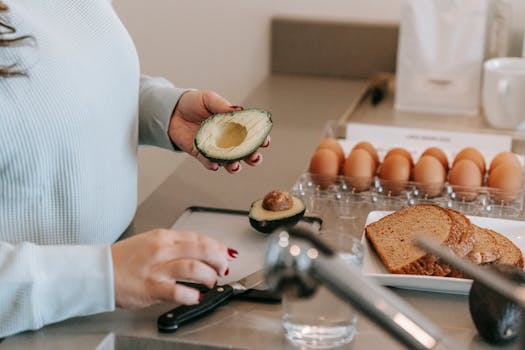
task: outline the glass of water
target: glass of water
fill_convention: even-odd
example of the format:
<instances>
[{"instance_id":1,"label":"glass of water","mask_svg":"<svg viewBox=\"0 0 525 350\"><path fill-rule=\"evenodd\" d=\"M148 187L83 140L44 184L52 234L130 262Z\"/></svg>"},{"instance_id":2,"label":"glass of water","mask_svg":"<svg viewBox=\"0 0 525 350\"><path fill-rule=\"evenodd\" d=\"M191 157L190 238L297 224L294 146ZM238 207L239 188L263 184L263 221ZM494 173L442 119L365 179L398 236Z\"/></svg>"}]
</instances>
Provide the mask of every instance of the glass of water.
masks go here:
<instances>
[{"instance_id":1,"label":"glass of water","mask_svg":"<svg viewBox=\"0 0 525 350\"><path fill-rule=\"evenodd\" d=\"M284 294L283 299L283 325L286 338L295 345L303 348L322 349L337 347L350 342L356 333L357 312L347 303L335 296L321 284L315 294L309 298L300 298ZM361 267L363 259L363 245L357 238L348 233L333 231L322 231L320 238L338 252L338 256L348 263Z\"/></svg>"}]
</instances>

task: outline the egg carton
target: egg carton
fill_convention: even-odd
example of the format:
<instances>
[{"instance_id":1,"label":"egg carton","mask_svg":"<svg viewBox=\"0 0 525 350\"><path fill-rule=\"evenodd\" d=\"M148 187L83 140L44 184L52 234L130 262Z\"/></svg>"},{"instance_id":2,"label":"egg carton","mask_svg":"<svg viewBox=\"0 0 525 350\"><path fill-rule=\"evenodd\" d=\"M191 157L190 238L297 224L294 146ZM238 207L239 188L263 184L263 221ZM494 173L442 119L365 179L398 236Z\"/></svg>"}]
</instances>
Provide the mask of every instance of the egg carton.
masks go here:
<instances>
[{"instance_id":1,"label":"egg carton","mask_svg":"<svg viewBox=\"0 0 525 350\"><path fill-rule=\"evenodd\" d=\"M424 184L411 181L403 182L380 180L376 175L373 179L351 178L343 176L330 177L304 172L292 187L292 193L304 201L308 215L318 215L322 217L329 215L337 217L351 217L357 220L357 216L364 216L372 210L396 210L412 205L428 203L457 210L464 214L478 216L502 218L517 218L522 216L525 187L511 192L485 186L477 187L454 186L446 182L442 184ZM368 190L358 192L353 184L358 183L362 184L363 181L369 181L370 185ZM428 192L438 194L429 197ZM431 192L426 190L431 186Z\"/></svg>"}]
</instances>

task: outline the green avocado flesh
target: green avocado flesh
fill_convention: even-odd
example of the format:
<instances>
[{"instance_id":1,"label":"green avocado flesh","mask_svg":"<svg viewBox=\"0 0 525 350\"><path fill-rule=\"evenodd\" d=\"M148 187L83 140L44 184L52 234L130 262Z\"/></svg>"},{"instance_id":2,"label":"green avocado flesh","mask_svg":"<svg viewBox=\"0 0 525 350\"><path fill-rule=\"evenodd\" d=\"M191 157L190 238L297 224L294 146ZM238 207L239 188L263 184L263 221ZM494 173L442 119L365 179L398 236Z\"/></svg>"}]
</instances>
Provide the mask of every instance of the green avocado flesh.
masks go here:
<instances>
[{"instance_id":1,"label":"green avocado flesh","mask_svg":"<svg viewBox=\"0 0 525 350\"><path fill-rule=\"evenodd\" d=\"M271 211L263 208L262 204L263 200L258 200L251 204L249 214L249 218L251 226L261 233L271 233L280 226L293 226L303 217L306 209L303 201L295 196L292 196L293 204L291 208L283 211Z\"/></svg>"},{"instance_id":2,"label":"green avocado flesh","mask_svg":"<svg viewBox=\"0 0 525 350\"><path fill-rule=\"evenodd\" d=\"M217 162L231 162L243 159L258 149L264 141L272 127L271 113L257 109L246 109L244 110L218 114L209 118L202 123L195 137L194 142L196 147L202 155L211 160Z\"/></svg>"}]
</instances>

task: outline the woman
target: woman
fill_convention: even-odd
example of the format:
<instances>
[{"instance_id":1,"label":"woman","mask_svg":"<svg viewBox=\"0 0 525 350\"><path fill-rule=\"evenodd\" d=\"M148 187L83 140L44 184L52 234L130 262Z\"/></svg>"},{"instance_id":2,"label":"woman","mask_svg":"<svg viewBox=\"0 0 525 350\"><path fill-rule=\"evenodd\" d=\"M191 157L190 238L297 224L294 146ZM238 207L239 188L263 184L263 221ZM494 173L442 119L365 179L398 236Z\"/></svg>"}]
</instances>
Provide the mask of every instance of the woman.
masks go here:
<instances>
[{"instance_id":1,"label":"woman","mask_svg":"<svg viewBox=\"0 0 525 350\"><path fill-rule=\"evenodd\" d=\"M198 233L157 229L112 244L131 222L136 208L137 166L137 143L154 145L172 150L179 149L192 155L208 169L218 170L219 166L200 155L193 146L193 137L200 123L214 113L240 109L214 93L181 89L160 78L140 77L137 55L131 40L112 8L109 0L0 0L0 329L0 338L25 330L34 329L71 317L109 311L117 307L144 307L160 301L194 304L199 302L200 292L175 282L185 279L212 287L219 277L229 274L228 263L238 255L237 251ZM257 151L244 160L249 166L262 163L262 156ZM224 167L229 173L237 173L241 167L239 161Z\"/></svg>"}]
</instances>

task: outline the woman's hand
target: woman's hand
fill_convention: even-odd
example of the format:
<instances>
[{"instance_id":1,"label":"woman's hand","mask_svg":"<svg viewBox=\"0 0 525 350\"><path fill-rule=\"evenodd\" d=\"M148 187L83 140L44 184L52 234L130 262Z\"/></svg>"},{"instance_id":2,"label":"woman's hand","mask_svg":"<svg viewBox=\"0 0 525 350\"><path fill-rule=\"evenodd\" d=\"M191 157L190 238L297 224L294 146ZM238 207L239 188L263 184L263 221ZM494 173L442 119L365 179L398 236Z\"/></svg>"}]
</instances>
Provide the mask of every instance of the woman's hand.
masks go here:
<instances>
[{"instance_id":1,"label":"woman's hand","mask_svg":"<svg viewBox=\"0 0 525 350\"><path fill-rule=\"evenodd\" d=\"M220 165L207 159L198 151L194 145L194 138L197 131L203 121L214 114L233 111L243 109L239 106L232 106L229 102L219 95L214 92L206 91L190 91L182 95L175 109L170 122L168 133L172 141L182 150L196 158L208 169L217 171ZM262 155L258 152L254 152L243 160L248 164L254 166L260 164L263 159ZM231 173L235 173L241 170L241 162L234 162L225 165L225 169ZM268 147L270 143L269 135L261 147Z\"/></svg>"},{"instance_id":2,"label":"woman's hand","mask_svg":"<svg viewBox=\"0 0 525 350\"><path fill-rule=\"evenodd\" d=\"M217 241L198 233L178 231L163 229L157 229L114 243L111 248L113 262L115 293L115 298L117 307L134 308L142 308L163 301L189 305L198 303L200 299L200 292L195 289L177 283L177 281L187 281L203 284L211 288L215 285L219 276L224 276L229 273L228 262L237 256L237 251L227 247Z\"/></svg>"}]
</instances>

